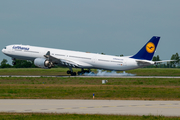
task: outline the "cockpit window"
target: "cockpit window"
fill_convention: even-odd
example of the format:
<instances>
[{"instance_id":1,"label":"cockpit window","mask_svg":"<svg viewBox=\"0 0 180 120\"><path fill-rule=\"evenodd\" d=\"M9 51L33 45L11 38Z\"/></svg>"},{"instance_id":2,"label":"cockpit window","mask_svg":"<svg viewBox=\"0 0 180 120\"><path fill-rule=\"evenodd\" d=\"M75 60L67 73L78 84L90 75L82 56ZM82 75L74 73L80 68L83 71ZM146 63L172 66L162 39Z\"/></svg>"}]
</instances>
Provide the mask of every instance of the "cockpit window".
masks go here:
<instances>
[{"instance_id":1,"label":"cockpit window","mask_svg":"<svg viewBox=\"0 0 180 120\"><path fill-rule=\"evenodd\" d=\"M3 48L6 49L6 47Z\"/></svg>"}]
</instances>

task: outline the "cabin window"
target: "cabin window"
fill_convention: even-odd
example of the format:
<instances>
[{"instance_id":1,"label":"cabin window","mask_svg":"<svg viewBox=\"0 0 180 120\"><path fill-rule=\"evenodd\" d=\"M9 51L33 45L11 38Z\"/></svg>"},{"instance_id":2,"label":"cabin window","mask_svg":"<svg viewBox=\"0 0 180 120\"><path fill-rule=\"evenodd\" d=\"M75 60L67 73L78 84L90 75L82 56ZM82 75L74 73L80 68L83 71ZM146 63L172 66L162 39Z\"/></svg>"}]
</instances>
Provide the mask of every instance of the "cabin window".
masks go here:
<instances>
[{"instance_id":1,"label":"cabin window","mask_svg":"<svg viewBox=\"0 0 180 120\"><path fill-rule=\"evenodd\" d=\"M78 56L70 56L68 57L78 58L85 59L89 59L90 61L91 58L82 57Z\"/></svg>"},{"instance_id":2,"label":"cabin window","mask_svg":"<svg viewBox=\"0 0 180 120\"><path fill-rule=\"evenodd\" d=\"M109 62L111 61L108 60L98 59L98 61Z\"/></svg>"},{"instance_id":3,"label":"cabin window","mask_svg":"<svg viewBox=\"0 0 180 120\"><path fill-rule=\"evenodd\" d=\"M56 54L54 55L61 56L66 56L61 54Z\"/></svg>"}]
</instances>

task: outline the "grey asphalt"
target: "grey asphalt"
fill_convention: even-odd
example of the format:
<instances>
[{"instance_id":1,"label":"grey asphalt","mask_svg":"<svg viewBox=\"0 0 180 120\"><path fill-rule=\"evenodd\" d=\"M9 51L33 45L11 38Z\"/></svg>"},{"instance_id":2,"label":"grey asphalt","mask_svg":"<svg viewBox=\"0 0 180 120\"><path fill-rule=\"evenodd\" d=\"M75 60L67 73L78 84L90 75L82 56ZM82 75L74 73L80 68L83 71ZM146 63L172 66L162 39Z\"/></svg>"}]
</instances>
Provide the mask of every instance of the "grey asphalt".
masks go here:
<instances>
[{"instance_id":1,"label":"grey asphalt","mask_svg":"<svg viewBox=\"0 0 180 120\"><path fill-rule=\"evenodd\" d=\"M91 78L180 78L180 76L37 76L39 75L35 76L32 76L28 75L30 76L26 75L0 75L0 77L76 77Z\"/></svg>"},{"instance_id":2,"label":"grey asphalt","mask_svg":"<svg viewBox=\"0 0 180 120\"><path fill-rule=\"evenodd\" d=\"M46 113L63 113L90 114L106 114L125 115L152 115L173 116L180 116L180 101L151 101L131 100L60 100L40 99L0 99L0 112L25 113L31 112Z\"/></svg>"}]
</instances>

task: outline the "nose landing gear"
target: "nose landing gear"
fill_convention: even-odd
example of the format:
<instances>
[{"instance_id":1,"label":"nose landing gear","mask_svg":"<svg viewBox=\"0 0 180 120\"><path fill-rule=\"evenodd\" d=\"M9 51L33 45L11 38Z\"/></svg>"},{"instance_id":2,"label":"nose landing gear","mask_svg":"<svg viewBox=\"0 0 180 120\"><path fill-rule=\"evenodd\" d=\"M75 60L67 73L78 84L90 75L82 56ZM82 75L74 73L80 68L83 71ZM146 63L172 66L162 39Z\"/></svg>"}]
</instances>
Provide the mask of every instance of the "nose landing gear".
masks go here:
<instances>
[{"instance_id":1,"label":"nose landing gear","mask_svg":"<svg viewBox=\"0 0 180 120\"><path fill-rule=\"evenodd\" d=\"M13 66L16 65L16 59L14 58L11 59L13 60L12 63Z\"/></svg>"}]
</instances>

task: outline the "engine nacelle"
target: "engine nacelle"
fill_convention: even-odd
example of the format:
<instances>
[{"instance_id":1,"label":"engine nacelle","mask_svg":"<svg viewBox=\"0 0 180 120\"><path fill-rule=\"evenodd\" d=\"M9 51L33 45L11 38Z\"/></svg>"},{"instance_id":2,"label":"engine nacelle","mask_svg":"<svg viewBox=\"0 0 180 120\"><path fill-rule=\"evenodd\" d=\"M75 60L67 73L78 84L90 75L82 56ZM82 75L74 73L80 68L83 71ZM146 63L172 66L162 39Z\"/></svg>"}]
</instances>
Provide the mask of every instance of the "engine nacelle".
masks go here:
<instances>
[{"instance_id":1,"label":"engine nacelle","mask_svg":"<svg viewBox=\"0 0 180 120\"><path fill-rule=\"evenodd\" d=\"M52 67L52 63L44 58L37 58L34 60L34 64L38 67L43 68L51 68Z\"/></svg>"}]
</instances>

